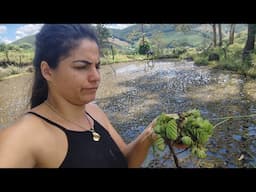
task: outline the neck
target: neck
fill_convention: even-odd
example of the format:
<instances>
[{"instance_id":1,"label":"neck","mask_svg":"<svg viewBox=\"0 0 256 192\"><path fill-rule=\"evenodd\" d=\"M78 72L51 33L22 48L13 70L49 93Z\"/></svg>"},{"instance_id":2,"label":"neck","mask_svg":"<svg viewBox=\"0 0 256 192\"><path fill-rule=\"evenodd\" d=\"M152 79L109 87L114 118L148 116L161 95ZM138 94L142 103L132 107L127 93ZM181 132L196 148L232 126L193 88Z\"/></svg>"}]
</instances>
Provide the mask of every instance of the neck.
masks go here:
<instances>
[{"instance_id":1,"label":"neck","mask_svg":"<svg viewBox=\"0 0 256 192\"><path fill-rule=\"evenodd\" d=\"M71 103L66 100L60 99L53 99L49 97L48 98L45 102L47 103L54 108L55 111L60 114L65 118L74 119L72 120L80 119L84 119L85 105L76 105Z\"/></svg>"},{"instance_id":2,"label":"neck","mask_svg":"<svg viewBox=\"0 0 256 192\"><path fill-rule=\"evenodd\" d=\"M52 111L63 120L72 124L80 128L78 129L86 130L90 131L92 133L92 137L93 141L99 141L101 137L100 134L95 131L94 128L93 122L90 122L90 120L84 112L85 112L85 107L76 107L76 109L73 105L72 111L77 111L77 113L82 111L82 119L76 117L77 121L73 120L70 119L65 117L63 113L62 115L61 112L57 111L57 110L53 103L52 104L50 99L47 99L45 102L45 103L51 110ZM88 124L88 127L82 126L85 122L84 121L85 119ZM65 106L62 106L62 110L65 107ZM66 108L66 110L68 106L66 103ZM71 110L69 111L69 115ZM70 102L69 105L71 105ZM60 104L59 106L61 106ZM67 112L66 114L68 114Z\"/></svg>"}]
</instances>

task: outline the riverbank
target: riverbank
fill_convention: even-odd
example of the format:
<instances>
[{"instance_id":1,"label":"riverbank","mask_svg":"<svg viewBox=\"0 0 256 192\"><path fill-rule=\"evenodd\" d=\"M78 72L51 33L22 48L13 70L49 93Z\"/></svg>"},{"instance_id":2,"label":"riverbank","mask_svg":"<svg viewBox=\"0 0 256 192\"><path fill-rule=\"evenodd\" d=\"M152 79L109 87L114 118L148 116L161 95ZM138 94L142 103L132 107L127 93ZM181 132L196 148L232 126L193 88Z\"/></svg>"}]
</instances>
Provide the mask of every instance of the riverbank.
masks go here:
<instances>
[{"instance_id":1,"label":"riverbank","mask_svg":"<svg viewBox=\"0 0 256 192\"><path fill-rule=\"evenodd\" d=\"M30 91L32 82L32 73L21 73L23 74L18 74L7 77L0 81L0 93L1 91L0 98L0 128L6 126L10 123L14 122L28 107Z\"/></svg>"},{"instance_id":2,"label":"riverbank","mask_svg":"<svg viewBox=\"0 0 256 192\"><path fill-rule=\"evenodd\" d=\"M139 62L122 63L111 65L102 65L101 70L102 81L96 96L96 102L106 113L113 125L124 139L128 143L137 137L154 118L162 112L169 113L175 113L193 108L199 108L204 117L211 120L215 124L219 120L212 120L215 118L236 115L243 115L256 113L256 81L228 71L213 70L206 66L197 67L193 62L168 60L158 60L153 63L149 63L145 61ZM178 154L181 166L189 168L196 167L223 167L227 168L240 167L251 167L251 163L256 163L249 154L256 156L256 119L242 119L229 121L221 126L217 127L207 146L207 159L199 160L191 156L189 151ZM0 109L1 125L5 125L14 121L19 115L23 113L28 105L32 80L32 74L28 74L0 81ZM156 156L153 155L151 149L143 167L175 167L172 159L169 155L168 148L163 153ZM243 153L243 160L239 160L241 156Z\"/></svg>"}]
</instances>

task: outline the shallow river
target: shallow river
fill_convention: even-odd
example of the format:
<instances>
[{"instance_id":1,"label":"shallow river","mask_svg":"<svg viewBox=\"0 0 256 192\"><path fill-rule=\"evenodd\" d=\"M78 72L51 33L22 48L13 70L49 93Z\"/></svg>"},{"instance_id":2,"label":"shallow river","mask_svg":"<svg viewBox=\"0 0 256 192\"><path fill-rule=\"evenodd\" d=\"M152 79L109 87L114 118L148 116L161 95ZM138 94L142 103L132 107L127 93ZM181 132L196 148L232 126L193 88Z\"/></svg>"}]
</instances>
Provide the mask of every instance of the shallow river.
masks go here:
<instances>
[{"instance_id":1,"label":"shallow river","mask_svg":"<svg viewBox=\"0 0 256 192\"><path fill-rule=\"evenodd\" d=\"M203 116L209 119L214 124L220 122L220 117L243 115L252 114L256 113L256 81L238 75L230 72L212 70L206 67L197 67L191 62L167 61L155 61L154 63L138 62L126 63L102 66L101 70L102 78L102 82L97 94L96 103L106 112L112 123L127 143L130 142L158 115L162 112L169 113L175 113L185 111L194 108L199 108ZM181 167L187 168L200 167L227 167L229 168L252 167L256 166L256 118L231 119L215 129L213 135L210 139L207 145L207 158L203 160L199 160L191 155L189 150L183 152L176 149L176 151ZM0 81L0 128L5 126L11 123L23 113L27 106L30 91L31 78L31 74L17 77L2 81ZM168 148L162 153L153 154L151 149L142 167L175 167L174 161L170 155Z\"/></svg>"}]
</instances>

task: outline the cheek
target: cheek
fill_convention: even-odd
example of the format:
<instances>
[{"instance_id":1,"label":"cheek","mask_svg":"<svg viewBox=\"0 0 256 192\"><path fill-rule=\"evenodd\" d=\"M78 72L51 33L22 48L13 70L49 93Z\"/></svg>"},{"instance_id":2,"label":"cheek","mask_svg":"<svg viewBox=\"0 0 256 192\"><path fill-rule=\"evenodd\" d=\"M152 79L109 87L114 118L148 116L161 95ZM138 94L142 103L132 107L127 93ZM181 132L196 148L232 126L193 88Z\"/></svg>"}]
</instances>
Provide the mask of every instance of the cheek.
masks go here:
<instances>
[{"instance_id":1,"label":"cheek","mask_svg":"<svg viewBox=\"0 0 256 192\"><path fill-rule=\"evenodd\" d=\"M84 80L82 76L76 74L72 74L64 81L64 85L66 83L70 88L74 87L73 88L81 86L81 85L83 81Z\"/></svg>"},{"instance_id":2,"label":"cheek","mask_svg":"<svg viewBox=\"0 0 256 192\"><path fill-rule=\"evenodd\" d=\"M75 74L70 74L68 73L64 74L63 72L63 75L59 76L56 79L56 83L57 81L59 88L60 86L62 90L63 89L66 91L73 89L74 89L77 84L78 78Z\"/></svg>"},{"instance_id":3,"label":"cheek","mask_svg":"<svg viewBox=\"0 0 256 192\"><path fill-rule=\"evenodd\" d=\"M70 88L71 89L75 92L80 92L81 90L82 89L88 87L88 80L86 74L74 74L69 78L68 82L67 82Z\"/></svg>"},{"instance_id":4,"label":"cheek","mask_svg":"<svg viewBox=\"0 0 256 192\"><path fill-rule=\"evenodd\" d=\"M62 75L60 75L56 76L56 82L61 89L65 92L70 91L68 92L73 92L73 93L78 91L78 92L85 86L86 88L87 84L87 75L83 73L83 74L75 72L71 70L69 71L63 71L63 73L58 73Z\"/></svg>"}]
</instances>

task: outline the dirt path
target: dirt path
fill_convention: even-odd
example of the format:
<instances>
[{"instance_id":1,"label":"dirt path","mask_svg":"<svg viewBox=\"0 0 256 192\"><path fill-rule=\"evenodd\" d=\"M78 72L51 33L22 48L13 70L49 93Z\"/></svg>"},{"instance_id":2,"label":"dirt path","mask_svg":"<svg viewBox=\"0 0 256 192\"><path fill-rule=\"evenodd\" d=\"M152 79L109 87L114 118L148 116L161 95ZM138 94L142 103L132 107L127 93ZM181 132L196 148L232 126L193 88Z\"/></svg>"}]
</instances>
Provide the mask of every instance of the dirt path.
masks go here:
<instances>
[{"instance_id":1,"label":"dirt path","mask_svg":"<svg viewBox=\"0 0 256 192\"><path fill-rule=\"evenodd\" d=\"M31 88L32 80L32 74L22 74L20 75L11 77L4 80L0 81L0 128L5 126L13 122L24 112L26 108L25 104L29 102L30 88Z\"/></svg>"}]
</instances>

